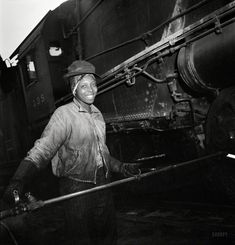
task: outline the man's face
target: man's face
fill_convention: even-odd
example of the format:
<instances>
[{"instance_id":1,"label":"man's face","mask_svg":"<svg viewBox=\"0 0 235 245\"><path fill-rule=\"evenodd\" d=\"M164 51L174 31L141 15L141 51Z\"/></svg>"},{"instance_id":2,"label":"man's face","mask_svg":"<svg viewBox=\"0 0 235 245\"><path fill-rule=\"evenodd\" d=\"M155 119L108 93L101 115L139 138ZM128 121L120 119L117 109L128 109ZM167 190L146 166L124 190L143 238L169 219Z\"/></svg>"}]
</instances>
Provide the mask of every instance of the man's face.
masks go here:
<instances>
[{"instance_id":1,"label":"man's face","mask_svg":"<svg viewBox=\"0 0 235 245\"><path fill-rule=\"evenodd\" d=\"M97 88L96 81L94 75L90 74L86 74L78 83L77 88L75 92L75 96L79 101L89 105L93 104L94 101L97 93ZM76 77L75 78L76 80Z\"/></svg>"}]
</instances>

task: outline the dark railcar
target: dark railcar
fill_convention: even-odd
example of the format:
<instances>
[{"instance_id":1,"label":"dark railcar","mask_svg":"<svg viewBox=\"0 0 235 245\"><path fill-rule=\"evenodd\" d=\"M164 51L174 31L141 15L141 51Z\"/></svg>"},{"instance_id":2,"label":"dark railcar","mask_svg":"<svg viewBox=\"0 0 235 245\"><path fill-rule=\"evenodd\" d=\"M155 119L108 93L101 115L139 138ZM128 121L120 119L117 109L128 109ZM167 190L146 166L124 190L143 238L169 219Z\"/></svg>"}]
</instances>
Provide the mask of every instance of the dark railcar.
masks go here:
<instances>
[{"instance_id":1,"label":"dark railcar","mask_svg":"<svg viewBox=\"0 0 235 245\"><path fill-rule=\"evenodd\" d=\"M48 13L13 53L11 59L18 54L17 74L13 88L5 93L1 100L1 115L5 114L5 119L1 119L2 155L1 166L9 166L9 151L14 152L14 162L19 163L21 159L32 146L35 139L39 137L50 116L56 107L68 102L72 98L69 86L63 78L67 66L75 59L84 59L93 63L97 68L97 72L102 78L98 85L99 93L95 103L103 113L107 124L107 143L112 154L123 161L131 162L152 157L156 160L145 161L143 168L150 168L192 159L210 152L230 149L234 138L233 93L234 74L235 2L227 0L213 0L207 1L183 0L147 1L137 0L69 0ZM181 177L164 176L165 179L153 178L159 183L154 185L155 191L163 191L168 188L190 180L200 170L190 168L186 172L182 171ZM222 100L223 108L218 108L216 100ZM7 80L1 82L1 86L6 86ZM170 185L161 185L162 181L166 181ZM227 113L221 112L228 109Z\"/></svg>"}]
</instances>

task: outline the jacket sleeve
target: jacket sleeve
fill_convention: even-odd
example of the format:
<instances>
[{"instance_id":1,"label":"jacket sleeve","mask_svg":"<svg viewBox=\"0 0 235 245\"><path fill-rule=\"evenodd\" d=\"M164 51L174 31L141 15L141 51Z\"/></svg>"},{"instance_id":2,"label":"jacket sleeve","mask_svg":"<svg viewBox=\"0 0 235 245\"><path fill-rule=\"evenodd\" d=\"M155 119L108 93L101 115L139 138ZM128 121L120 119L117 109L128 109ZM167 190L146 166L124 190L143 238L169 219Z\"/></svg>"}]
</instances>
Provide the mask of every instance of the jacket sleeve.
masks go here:
<instances>
[{"instance_id":1,"label":"jacket sleeve","mask_svg":"<svg viewBox=\"0 0 235 245\"><path fill-rule=\"evenodd\" d=\"M117 159L111 156L110 157L110 167L112 172L116 172L117 173L121 172L121 168L123 163L121 162Z\"/></svg>"},{"instance_id":2,"label":"jacket sleeve","mask_svg":"<svg viewBox=\"0 0 235 245\"><path fill-rule=\"evenodd\" d=\"M34 145L32 149L28 152L27 156L23 159L33 162L36 166L36 167L41 168L45 167L47 164L53 157L56 153L59 148L63 143L66 139L67 132L66 121L62 110L58 109L57 109L51 117L40 138L40 139L36 140Z\"/></svg>"}]
</instances>

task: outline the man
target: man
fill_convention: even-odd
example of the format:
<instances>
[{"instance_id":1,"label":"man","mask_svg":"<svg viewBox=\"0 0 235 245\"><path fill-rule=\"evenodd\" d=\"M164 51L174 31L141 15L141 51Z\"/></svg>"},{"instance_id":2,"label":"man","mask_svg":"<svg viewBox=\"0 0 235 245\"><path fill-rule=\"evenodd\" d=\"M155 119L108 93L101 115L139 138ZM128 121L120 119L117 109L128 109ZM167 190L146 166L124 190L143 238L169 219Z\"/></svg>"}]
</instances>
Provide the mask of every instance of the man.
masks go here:
<instances>
[{"instance_id":1,"label":"man","mask_svg":"<svg viewBox=\"0 0 235 245\"><path fill-rule=\"evenodd\" d=\"M68 67L68 71L64 78L69 79L71 86L71 90L74 97L73 101L56 109L51 117L40 138L35 142L34 146L23 160L12 179L10 184L6 192L6 196L11 195L12 190L17 189L21 194L25 184L28 184L37 171L43 168L51 161L53 173L59 178L61 196L67 194L91 188L108 183L110 180L110 172L121 172L125 175L129 175L130 166L119 161L110 156L105 140L106 136L105 129L105 123L102 114L93 104L97 93L97 89L95 68L91 63L80 60L76 60ZM111 190L107 189L102 191L71 199L64 202L65 213L67 224L68 244L96 244L109 245L116 244L116 222Z\"/></svg>"}]
</instances>

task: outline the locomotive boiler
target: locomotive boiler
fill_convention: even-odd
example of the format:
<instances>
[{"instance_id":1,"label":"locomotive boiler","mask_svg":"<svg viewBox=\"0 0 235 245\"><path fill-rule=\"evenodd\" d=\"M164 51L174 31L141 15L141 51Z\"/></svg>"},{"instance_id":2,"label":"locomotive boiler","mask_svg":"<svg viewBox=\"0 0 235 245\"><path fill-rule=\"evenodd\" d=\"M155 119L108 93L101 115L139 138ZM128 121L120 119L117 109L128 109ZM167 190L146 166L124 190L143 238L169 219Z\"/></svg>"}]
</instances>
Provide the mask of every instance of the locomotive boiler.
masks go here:
<instances>
[{"instance_id":1,"label":"locomotive boiler","mask_svg":"<svg viewBox=\"0 0 235 245\"><path fill-rule=\"evenodd\" d=\"M5 66L1 73L1 118L1 166L10 178L17 165L39 136L55 108L70 101L72 97L69 85L63 78L67 66L76 59L83 59L93 63L102 79L98 83L98 95L94 104L103 112L107 127L107 143L112 154L124 162L132 162L141 161L144 169L190 160L213 152L234 150L235 124L234 106L235 48L235 1L227 0L166 0L162 1L158 0L68 0L52 11L48 12L44 17L13 53L9 59L18 61L12 74ZM231 191L234 184L234 175L231 170L232 164L223 159L214 171L204 171L203 175L212 174L216 179L216 183L221 186L226 186L225 191ZM163 191L172 186L176 186L185 180L190 181L195 173L199 173L197 168L182 171L180 178L174 177L174 182L171 175L155 179L154 191ZM2 184L2 189L7 184L8 178Z\"/></svg>"}]
</instances>

